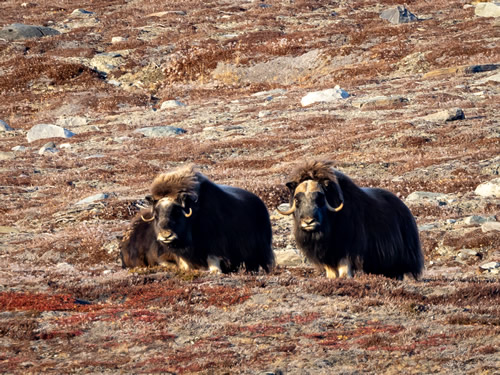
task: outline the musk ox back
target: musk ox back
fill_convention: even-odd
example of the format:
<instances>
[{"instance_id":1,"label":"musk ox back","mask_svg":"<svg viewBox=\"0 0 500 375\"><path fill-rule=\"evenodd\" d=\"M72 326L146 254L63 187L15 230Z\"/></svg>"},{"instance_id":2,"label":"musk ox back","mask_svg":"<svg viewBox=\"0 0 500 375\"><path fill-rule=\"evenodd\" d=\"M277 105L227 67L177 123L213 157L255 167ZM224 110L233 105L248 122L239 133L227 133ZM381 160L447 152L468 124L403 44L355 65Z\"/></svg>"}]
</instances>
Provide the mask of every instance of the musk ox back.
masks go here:
<instances>
[{"instance_id":1,"label":"musk ox back","mask_svg":"<svg viewBox=\"0 0 500 375\"><path fill-rule=\"evenodd\" d=\"M344 276L352 276L357 269L367 273L380 274L393 278L402 279L405 274L410 273L416 278L421 274L423 267L423 259L416 222L407 206L393 194L386 190L375 188L361 188L345 175L333 169L331 162L314 161L305 163L296 169L287 185L290 191L290 209L281 214L294 216L294 234L298 246L309 260L326 271L327 277L332 278Z\"/></svg>"},{"instance_id":2,"label":"musk ox back","mask_svg":"<svg viewBox=\"0 0 500 375\"><path fill-rule=\"evenodd\" d=\"M157 253L161 256L167 253L174 255L180 267L187 269L209 269L222 272L233 272L243 267L248 271L256 271L261 267L266 271L270 270L274 263L274 255L271 247L272 233L268 211L264 204L256 195L239 188L216 184L190 166L157 176L151 186L151 196L147 197L151 206L140 215L143 223L137 225L138 231L143 230L149 233L141 235L149 245L143 245L152 253Z\"/></svg>"}]
</instances>

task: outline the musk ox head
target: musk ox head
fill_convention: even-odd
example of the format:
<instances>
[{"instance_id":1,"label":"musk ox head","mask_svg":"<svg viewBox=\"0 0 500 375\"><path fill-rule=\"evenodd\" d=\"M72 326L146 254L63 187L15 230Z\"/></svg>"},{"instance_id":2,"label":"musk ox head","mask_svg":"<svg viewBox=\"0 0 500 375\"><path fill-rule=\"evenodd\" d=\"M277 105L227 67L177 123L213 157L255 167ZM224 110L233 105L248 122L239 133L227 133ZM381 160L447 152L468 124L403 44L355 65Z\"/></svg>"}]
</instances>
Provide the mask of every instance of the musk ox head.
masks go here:
<instances>
[{"instance_id":1,"label":"musk ox head","mask_svg":"<svg viewBox=\"0 0 500 375\"><path fill-rule=\"evenodd\" d=\"M284 215L294 215L296 228L308 232L322 231L328 216L332 213L338 212L344 207L344 197L331 163L314 161L306 163L298 168L292 175L292 179L286 185L290 191L290 208L286 211L277 210Z\"/></svg>"},{"instance_id":2,"label":"musk ox head","mask_svg":"<svg viewBox=\"0 0 500 375\"><path fill-rule=\"evenodd\" d=\"M199 184L198 179L198 174L191 165L190 166L157 176L153 182L151 189L152 194L146 197L150 205L150 209L148 213L142 215L142 220L147 222L152 221L156 236L158 241L164 244L174 247L185 247L190 246L192 242L191 231L191 222L197 211L198 191Z\"/></svg>"}]
</instances>

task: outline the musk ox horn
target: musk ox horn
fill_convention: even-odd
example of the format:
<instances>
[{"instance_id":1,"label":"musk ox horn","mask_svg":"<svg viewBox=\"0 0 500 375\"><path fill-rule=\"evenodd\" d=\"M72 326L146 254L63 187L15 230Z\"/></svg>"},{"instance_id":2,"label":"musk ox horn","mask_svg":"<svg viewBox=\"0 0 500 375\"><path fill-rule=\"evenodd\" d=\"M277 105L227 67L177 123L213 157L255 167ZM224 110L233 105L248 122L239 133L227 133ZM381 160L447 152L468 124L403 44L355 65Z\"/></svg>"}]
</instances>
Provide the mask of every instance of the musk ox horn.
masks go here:
<instances>
[{"instance_id":1,"label":"musk ox horn","mask_svg":"<svg viewBox=\"0 0 500 375\"><path fill-rule=\"evenodd\" d=\"M142 215L141 214L141 219L145 222L150 222L154 220L155 219L155 215L153 213L153 216L151 218L147 219Z\"/></svg>"},{"instance_id":2,"label":"musk ox horn","mask_svg":"<svg viewBox=\"0 0 500 375\"><path fill-rule=\"evenodd\" d=\"M277 210L278 212L283 215L289 215L293 213L296 210L295 201L294 199L292 207L289 210L285 211L281 211L278 207Z\"/></svg>"},{"instance_id":3,"label":"musk ox horn","mask_svg":"<svg viewBox=\"0 0 500 375\"><path fill-rule=\"evenodd\" d=\"M343 208L344 204L342 201L339 206L335 208L331 207L327 200L325 200L326 206L329 211L334 212L338 212Z\"/></svg>"},{"instance_id":4,"label":"musk ox horn","mask_svg":"<svg viewBox=\"0 0 500 375\"><path fill-rule=\"evenodd\" d=\"M192 210L193 209L189 208L189 212L187 213L183 210L184 215L187 219L188 218L192 215Z\"/></svg>"}]
</instances>

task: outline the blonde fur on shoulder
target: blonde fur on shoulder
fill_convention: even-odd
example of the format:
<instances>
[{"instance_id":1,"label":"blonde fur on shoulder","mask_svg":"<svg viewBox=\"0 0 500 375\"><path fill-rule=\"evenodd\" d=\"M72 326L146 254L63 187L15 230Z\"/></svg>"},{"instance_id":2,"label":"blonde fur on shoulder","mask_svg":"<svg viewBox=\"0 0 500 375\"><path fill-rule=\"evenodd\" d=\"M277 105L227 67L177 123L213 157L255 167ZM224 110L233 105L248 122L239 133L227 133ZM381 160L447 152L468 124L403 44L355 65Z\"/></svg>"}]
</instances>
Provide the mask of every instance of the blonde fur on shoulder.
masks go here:
<instances>
[{"instance_id":1,"label":"blonde fur on shoulder","mask_svg":"<svg viewBox=\"0 0 500 375\"><path fill-rule=\"evenodd\" d=\"M151 188L151 193L154 199L158 200L165 197L177 198L179 194L184 193L191 195L195 197L198 195L199 179L199 173L193 165L188 165L176 169L172 171L158 175L153 181Z\"/></svg>"},{"instance_id":2,"label":"blonde fur on shoulder","mask_svg":"<svg viewBox=\"0 0 500 375\"><path fill-rule=\"evenodd\" d=\"M308 180L321 181L329 180L330 181L337 182L337 179L334 170L332 161L322 161L314 160L305 162L299 166L295 169L291 176L291 181L298 183Z\"/></svg>"}]
</instances>

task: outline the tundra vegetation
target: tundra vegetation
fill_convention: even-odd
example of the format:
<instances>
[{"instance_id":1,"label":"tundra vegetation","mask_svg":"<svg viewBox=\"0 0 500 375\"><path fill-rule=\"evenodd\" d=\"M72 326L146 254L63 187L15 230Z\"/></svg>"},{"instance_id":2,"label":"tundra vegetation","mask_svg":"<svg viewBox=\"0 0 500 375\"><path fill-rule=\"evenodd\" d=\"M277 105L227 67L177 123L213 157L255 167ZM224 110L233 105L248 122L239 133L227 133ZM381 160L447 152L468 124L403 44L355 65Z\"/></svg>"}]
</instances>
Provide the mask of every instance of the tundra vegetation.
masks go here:
<instances>
[{"instance_id":1,"label":"tundra vegetation","mask_svg":"<svg viewBox=\"0 0 500 375\"><path fill-rule=\"evenodd\" d=\"M49 27L60 32L36 38L8 40L0 33L0 186L2 197L0 233L0 373L146 373L207 374L277 372L295 374L416 373L495 374L500 366L499 200L494 187L500 171L498 64L500 60L498 18L475 15L475 3L461 0L405 1L407 8L419 19L399 26L379 17L382 12L399 4L392 0L274 1L263 2L209 1L22 1L1 0L0 27L19 23ZM121 269L119 239L144 204L152 180L160 173L193 162L212 182L244 188L260 197L269 208L277 266L270 274L220 274L166 267ZM299 253L291 231L292 220L273 209L290 197L285 184L289 172L304 159L328 159L359 186L383 188L397 195L415 215L425 261L421 279L394 280L380 275L357 274L354 278L328 279ZM28 131L40 124L54 124L75 134L69 138L27 139ZM350 96L302 107L300 100L310 93L338 86ZM491 181L490 188L476 192L478 185Z\"/></svg>"}]
</instances>

